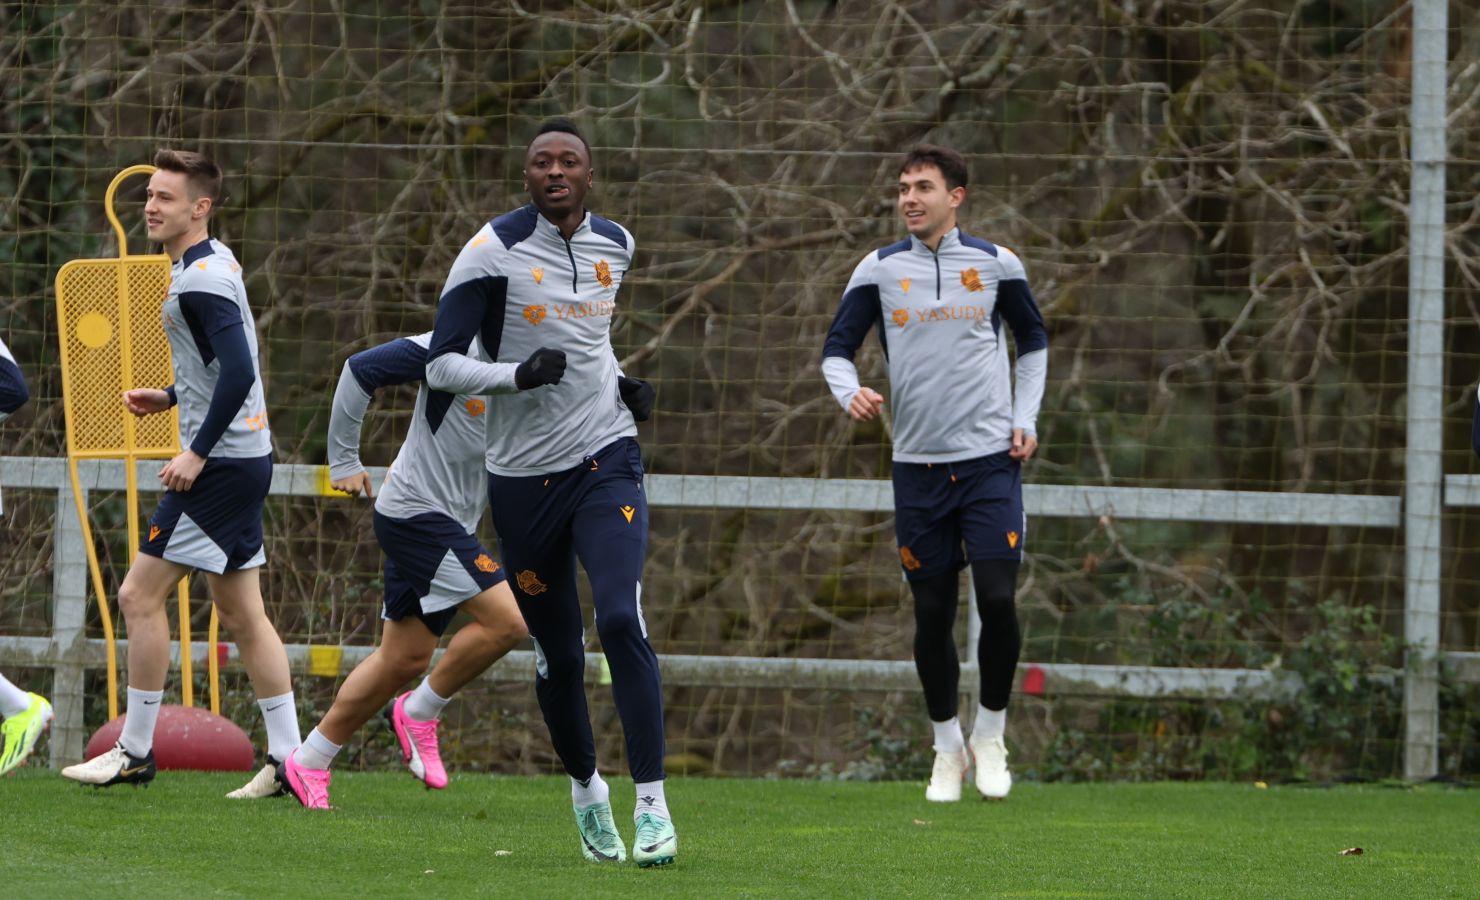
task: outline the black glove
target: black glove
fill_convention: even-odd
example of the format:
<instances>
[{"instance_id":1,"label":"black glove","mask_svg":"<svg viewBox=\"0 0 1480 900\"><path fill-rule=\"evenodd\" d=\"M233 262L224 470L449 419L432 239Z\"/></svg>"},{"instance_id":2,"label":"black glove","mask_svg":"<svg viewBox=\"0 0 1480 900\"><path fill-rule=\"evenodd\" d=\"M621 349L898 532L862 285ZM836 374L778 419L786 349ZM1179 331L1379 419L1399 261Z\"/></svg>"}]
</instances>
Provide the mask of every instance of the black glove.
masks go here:
<instances>
[{"instance_id":1,"label":"black glove","mask_svg":"<svg viewBox=\"0 0 1480 900\"><path fill-rule=\"evenodd\" d=\"M632 417L640 422L646 422L653 412L653 398L657 396L657 391L654 391L653 386L638 377L619 375L617 379L617 392L622 395L622 403L628 404L628 409L632 411Z\"/></svg>"},{"instance_id":2,"label":"black glove","mask_svg":"<svg viewBox=\"0 0 1480 900\"><path fill-rule=\"evenodd\" d=\"M619 393L623 402L628 408L636 421L641 422L650 419L655 397L655 388L647 381L622 375L618 381Z\"/></svg>"},{"instance_id":3,"label":"black glove","mask_svg":"<svg viewBox=\"0 0 1480 900\"><path fill-rule=\"evenodd\" d=\"M525 362L517 366L514 377L516 386L521 391L540 386L558 384L562 379L567 367L566 354L562 349L538 348Z\"/></svg>"}]
</instances>

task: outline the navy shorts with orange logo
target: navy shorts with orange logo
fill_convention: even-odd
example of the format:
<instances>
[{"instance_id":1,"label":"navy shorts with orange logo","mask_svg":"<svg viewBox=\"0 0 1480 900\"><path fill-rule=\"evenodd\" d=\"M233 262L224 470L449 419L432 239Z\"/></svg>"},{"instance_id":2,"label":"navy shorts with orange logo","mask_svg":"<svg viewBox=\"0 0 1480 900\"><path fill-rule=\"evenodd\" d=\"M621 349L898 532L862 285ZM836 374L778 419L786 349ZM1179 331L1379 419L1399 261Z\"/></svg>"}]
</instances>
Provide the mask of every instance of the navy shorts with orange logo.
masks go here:
<instances>
[{"instance_id":1,"label":"navy shorts with orange logo","mask_svg":"<svg viewBox=\"0 0 1480 900\"><path fill-rule=\"evenodd\" d=\"M503 568L485 548L454 519L439 513L422 513L402 520L386 516L376 511L373 518L375 534L385 557L383 618L397 622L411 615L421 619L435 635L442 635L454 617L460 604L505 580Z\"/></svg>"},{"instance_id":2,"label":"navy shorts with orange logo","mask_svg":"<svg viewBox=\"0 0 1480 900\"><path fill-rule=\"evenodd\" d=\"M216 574L259 567L265 564L262 523L263 506L271 485L274 463L271 454L254 458L209 457L189 491L167 490L146 528L139 549L144 554Z\"/></svg>"},{"instance_id":3,"label":"navy shorts with orange logo","mask_svg":"<svg viewBox=\"0 0 1480 900\"><path fill-rule=\"evenodd\" d=\"M949 463L894 463L892 469L896 516L896 531L902 570L909 581L919 580L962 568L968 560L1021 559L1026 542L1026 519L1022 498L1021 464L1006 451L975 459Z\"/></svg>"}]
</instances>

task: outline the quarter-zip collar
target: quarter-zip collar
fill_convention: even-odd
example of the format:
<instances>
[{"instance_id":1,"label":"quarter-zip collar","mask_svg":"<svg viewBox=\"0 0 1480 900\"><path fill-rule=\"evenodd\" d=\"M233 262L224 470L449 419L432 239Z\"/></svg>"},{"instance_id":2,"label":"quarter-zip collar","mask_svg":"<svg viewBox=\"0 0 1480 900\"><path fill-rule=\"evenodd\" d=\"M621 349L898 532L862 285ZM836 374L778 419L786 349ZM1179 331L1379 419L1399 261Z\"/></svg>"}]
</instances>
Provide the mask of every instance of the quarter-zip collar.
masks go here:
<instances>
[{"instance_id":1,"label":"quarter-zip collar","mask_svg":"<svg viewBox=\"0 0 1480 900\"><path fill-rule=\"evenodd\" d=\"M568 240L557 225L549 220L535 207L538 229L563 245L570 266L572 294L579 294L578 269L572 244L576 239L590 232L590 212L583 209L582 220Z\"/></svg>"},{"instance_id":2,"label":"quarter-zip collar","mask_svg":"<svg viewBox=\"0 0 1480 900\"><path fill-rule=\"evenodd\" d=\"M537 227L556 239L565 242L567 242L559 227L544 216L537 208L530 204L535 210L537 218ZM582 220L572 234L570 240L573 241L578 236L590 231L590 212L583 209Z\"/></svg>"},{"instance_id":3,"label":"quarter-zip collar","mask_svg":"<svg viewBox=\"0 0 1480 900\"><path fill-rule=\"evenodd\" d=\"M960 245L960 227L956 226L942 236L936 250L932 251L923 241L913 235L909 236L912 252L938 256L947 250Z\"/></svg>"}]
</instances>

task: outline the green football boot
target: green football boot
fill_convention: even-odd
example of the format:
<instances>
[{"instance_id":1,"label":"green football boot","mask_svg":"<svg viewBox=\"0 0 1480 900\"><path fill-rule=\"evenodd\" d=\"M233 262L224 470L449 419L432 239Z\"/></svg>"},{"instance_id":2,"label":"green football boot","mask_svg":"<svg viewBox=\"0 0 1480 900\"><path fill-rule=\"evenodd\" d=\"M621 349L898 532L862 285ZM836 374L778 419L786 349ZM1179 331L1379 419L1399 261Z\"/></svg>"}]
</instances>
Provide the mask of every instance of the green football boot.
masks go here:
<instances>
[{"instance_id":1,"label":"green football boot","mask_svg":"<svg viewBox=\"0 0 1480 900\"><path fill-rule=\"evenodd\" d=\"M587 860L594 862L624 862L626 858L625 846L616 828L609 802L601 802L582 807L576 806L574 810L580 834L583 854Z\"/></svg>"},{"instance_id":2,"label":"green football boot","mask_svg":"<svg viewBox=\"0 0 1480 900\"><path fill-rule=\"evenodd\" d=\"M0 725L0 732L3 736L3 744L0 748L0 776L5 775L23 763L32 752L40 736L48 729L53 717L52 707L46 699L35 693L29 693L30 707L24 712L7 718Z\"/></svg>"}]
</instances>

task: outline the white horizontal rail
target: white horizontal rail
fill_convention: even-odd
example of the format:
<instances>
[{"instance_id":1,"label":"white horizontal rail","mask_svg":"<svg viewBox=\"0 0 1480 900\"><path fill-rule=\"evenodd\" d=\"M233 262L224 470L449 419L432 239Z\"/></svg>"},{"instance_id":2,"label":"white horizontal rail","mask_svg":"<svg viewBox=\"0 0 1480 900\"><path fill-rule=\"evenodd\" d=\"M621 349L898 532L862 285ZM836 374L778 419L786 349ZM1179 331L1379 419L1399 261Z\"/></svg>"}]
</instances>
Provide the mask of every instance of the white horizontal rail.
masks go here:
<instances>
[{"instance_id":1,"label":"white horizontal rail","mask_svg":"<svg viewBox=\"0 0 1480 900\"><path fill-rule=\"evenodd\" d=\"M1109 517L1123 519L1293 525L1398 527L1401 515L1401 497L1157 488L1044 485L1025 485L1023 498L1029 514L1056 517ZM645 478L649 502L655 506L680 507L893 512L891 482L881 479L834 479L650 474ZM67 485L66 460L56 458L0 457L0 484L14 488L61 488ZM270 493L281 496L324 496L324 467L304 464L277 464ZM114 461L80 460L78 473L86 490L124 490L125 464ZM164 460L137 463L137 479L141 491L159 491L158 473ZM370 468L372 481L383 480L385 468Z\"/></svg>"}]
</instances>

